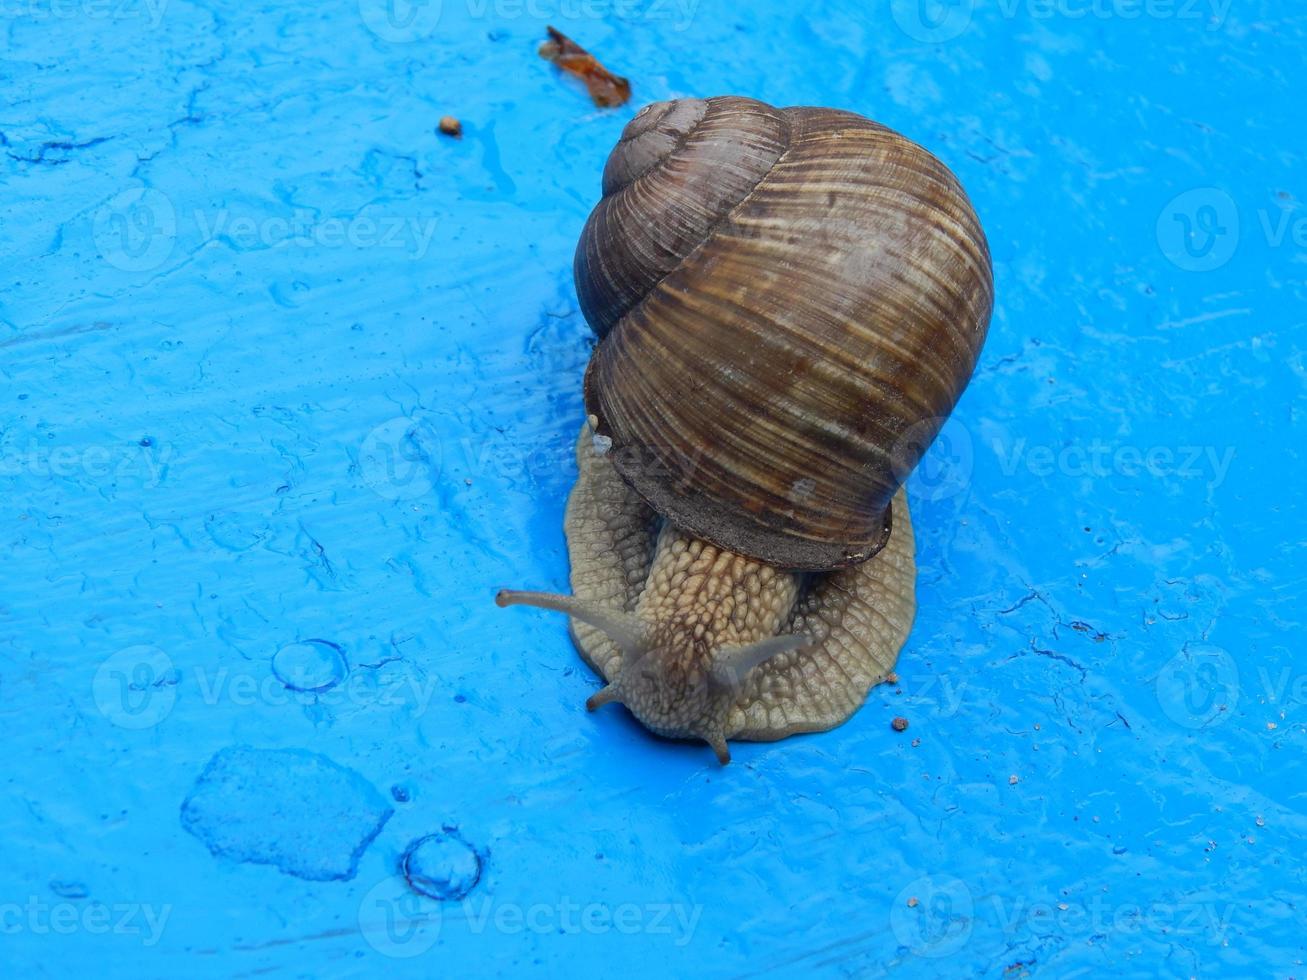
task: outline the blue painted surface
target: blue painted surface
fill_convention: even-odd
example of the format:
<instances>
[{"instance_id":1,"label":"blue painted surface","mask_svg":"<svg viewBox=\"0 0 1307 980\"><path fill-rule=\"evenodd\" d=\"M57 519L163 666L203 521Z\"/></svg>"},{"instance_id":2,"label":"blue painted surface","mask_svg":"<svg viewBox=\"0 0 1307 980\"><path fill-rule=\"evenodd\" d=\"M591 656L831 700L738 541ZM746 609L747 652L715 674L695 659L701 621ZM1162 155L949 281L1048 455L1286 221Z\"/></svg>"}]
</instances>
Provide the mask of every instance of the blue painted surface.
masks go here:
<instances>
[{"instance_id":1,"label":"blue painted surface","mask_svg":"<svg viewBox=\"0 0 1307 980\"><path fill-rule=\"evenodd\" d=\"M1272 0L950 0L790 3L447 0L385 14L380 3L21 2L4 5L0 321L0 730L7 751L0 805L0 960L11 975L432 975L461 972L774 974L1300 976L1304 973L1307 671L1301 637L1304 590L1304 300L1307 254L1301 78L1307 15ZM767 745L738 745L726 770L702 747L655 742L618 710L585 715L595 685L556 618L493 608L497 586L565 587L567 568L561 525L589 342L570 281L571 249L599 189L601 161L639 103L720 92L859 110L926 144L960 174L991 237L999 301L979 371L945 434L913 481L921 606L899 673L842 729ZM394 810L348 880L314 881L213 853L183 827L182 805L213 756L239 746L323 755ZM546 22L557 23L635 81L632 108L600 112L533 54ZM330 813L336 784L287 765L259 832ZM411 874L450 901L419 898L404 876L406 850L426 837ZM433 132L445 112L464 120L461 143Z\"/></svg>"}]
</instances>

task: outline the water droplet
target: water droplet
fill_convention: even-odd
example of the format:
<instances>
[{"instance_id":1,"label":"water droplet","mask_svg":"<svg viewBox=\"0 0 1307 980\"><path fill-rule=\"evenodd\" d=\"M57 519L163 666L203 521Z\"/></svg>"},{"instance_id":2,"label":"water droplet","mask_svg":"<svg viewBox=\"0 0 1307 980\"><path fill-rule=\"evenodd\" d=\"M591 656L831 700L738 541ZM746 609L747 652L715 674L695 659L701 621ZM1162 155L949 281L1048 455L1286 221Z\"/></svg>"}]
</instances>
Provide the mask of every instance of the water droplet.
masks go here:
<instances>
[{"instance_id":1,"label":"water droplet","mask_svg":"<svg viewBox=\"0 0 1307 980\"><path fill-rule=\"evenodd\" d=\"M348 665L342 649L337 644L321 639L312 639L290 644L279 649L272 659L272 669L275 676L290 690L315 693L327 691L339 684L348 675Z\"/></svg>"},{"instance_id":2,"label":"water droplet","mask_svg":"<svg viewBox=\"0 0 1307 980\"><path fill-rule=\"evenodd\" d=\"M409 885L415 892L441 901L462 899L477 885L482 872L482 859L475 849L454 830L446 828L443 832L427 835L411 843L402 860L402 870Z\"/></svg>"}]
</instances>

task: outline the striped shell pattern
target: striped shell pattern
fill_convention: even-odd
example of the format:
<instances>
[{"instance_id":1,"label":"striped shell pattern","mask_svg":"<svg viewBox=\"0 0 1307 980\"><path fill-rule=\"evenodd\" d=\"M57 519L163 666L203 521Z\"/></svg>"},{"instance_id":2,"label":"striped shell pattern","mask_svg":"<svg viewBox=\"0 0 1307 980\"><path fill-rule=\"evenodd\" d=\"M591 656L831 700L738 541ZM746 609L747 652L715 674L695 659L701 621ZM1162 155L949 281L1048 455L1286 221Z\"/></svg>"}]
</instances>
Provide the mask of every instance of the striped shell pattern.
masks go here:
<instances>
[{"instance_id":1,"label":"striped shell pattern","mask_svg":"<svg viewBox=\"0 0 1307 980\"><path fill-rule=\"evenodd\" d=\"M602 199L585 225L574 263L581 310L601 338L586 375L585 402L621 476L664 518L708 541L771 565L821 571L851 565L875 555L889 535L891 499L943 425L970 378L989 324L994 289L988 245L971 205L953 173L932 154L882 125L850 112L816 108L776 108L752 99L683 99L648 106L630 123L605 166Z\"/></svg>"}]
</instances>

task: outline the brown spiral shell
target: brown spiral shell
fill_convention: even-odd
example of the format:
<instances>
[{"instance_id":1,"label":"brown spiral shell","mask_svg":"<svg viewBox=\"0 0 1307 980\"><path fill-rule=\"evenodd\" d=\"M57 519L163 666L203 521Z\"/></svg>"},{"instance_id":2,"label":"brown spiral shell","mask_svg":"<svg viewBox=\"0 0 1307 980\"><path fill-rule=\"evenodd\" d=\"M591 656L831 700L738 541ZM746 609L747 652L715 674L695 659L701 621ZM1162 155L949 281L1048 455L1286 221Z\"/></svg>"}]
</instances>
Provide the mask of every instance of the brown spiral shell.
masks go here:
<instances>
[{"instance_id":1,"label":"brown spiral shell","mask_svg":"<svg viewBox=\"0 0 1307 980\"><path fill-rule=\"evenodd\" d=\"M891 499L937 433L967 384L985 337L994 297L988 242L955 175L929 152L885 127L850 112L810 107L779 109L751 99L726 97L649 105L631 121L606 164L601 199L585 226L575 257L575 278L582 311L601 339L586 374L585 400L623 478L665 518L707 541L770 564L811 571L855 564L876 554L889 534Z\"/></svg>"}]
</instances>

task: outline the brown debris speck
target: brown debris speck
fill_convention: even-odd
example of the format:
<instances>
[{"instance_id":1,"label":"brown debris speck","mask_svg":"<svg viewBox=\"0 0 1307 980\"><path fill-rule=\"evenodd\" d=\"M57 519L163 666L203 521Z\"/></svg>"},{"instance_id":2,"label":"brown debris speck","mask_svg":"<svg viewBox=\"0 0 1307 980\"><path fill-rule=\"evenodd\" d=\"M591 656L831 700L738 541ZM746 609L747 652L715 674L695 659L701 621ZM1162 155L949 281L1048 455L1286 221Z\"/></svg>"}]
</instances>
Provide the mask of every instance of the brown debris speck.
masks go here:
<instances>
[{"instance_id":1,"label":"brown debris speck","mask_svg":"<svg viewBox=\"0 0 1307 980\"><path fill-rule=\"evenodd\" d=\"M624 105L631 97L631 87L628 79L613 74L586 50L550 25L548 29L550 40L541 45L539 52L540 56L552 62L562 70L584 81L591 97L596 105L602 107L614 107Z\"/></svg>"},{"instance_id":2,"label":"brown debris speck","mask_svg":"<svg viewBox=\"0 0 1307 980\"><path fill-rule=\"evenodd\" d=\"M907 718L899 716L894 718L891 723L891 727L898 732L903 732L910 726Z\"/></svg>"},{"instance_id":3,"label":"brown debris speck","mask_svg":"<svg viewBox=\"0 0 1307 980\"><path fill-rule=\"evenodd\" d=\"M439 131L443 134L458 139L462 139L463 131L461 121L457 118L450 115L446 115L440 119L438 126Z\"/></svg>"}]
</instances>

